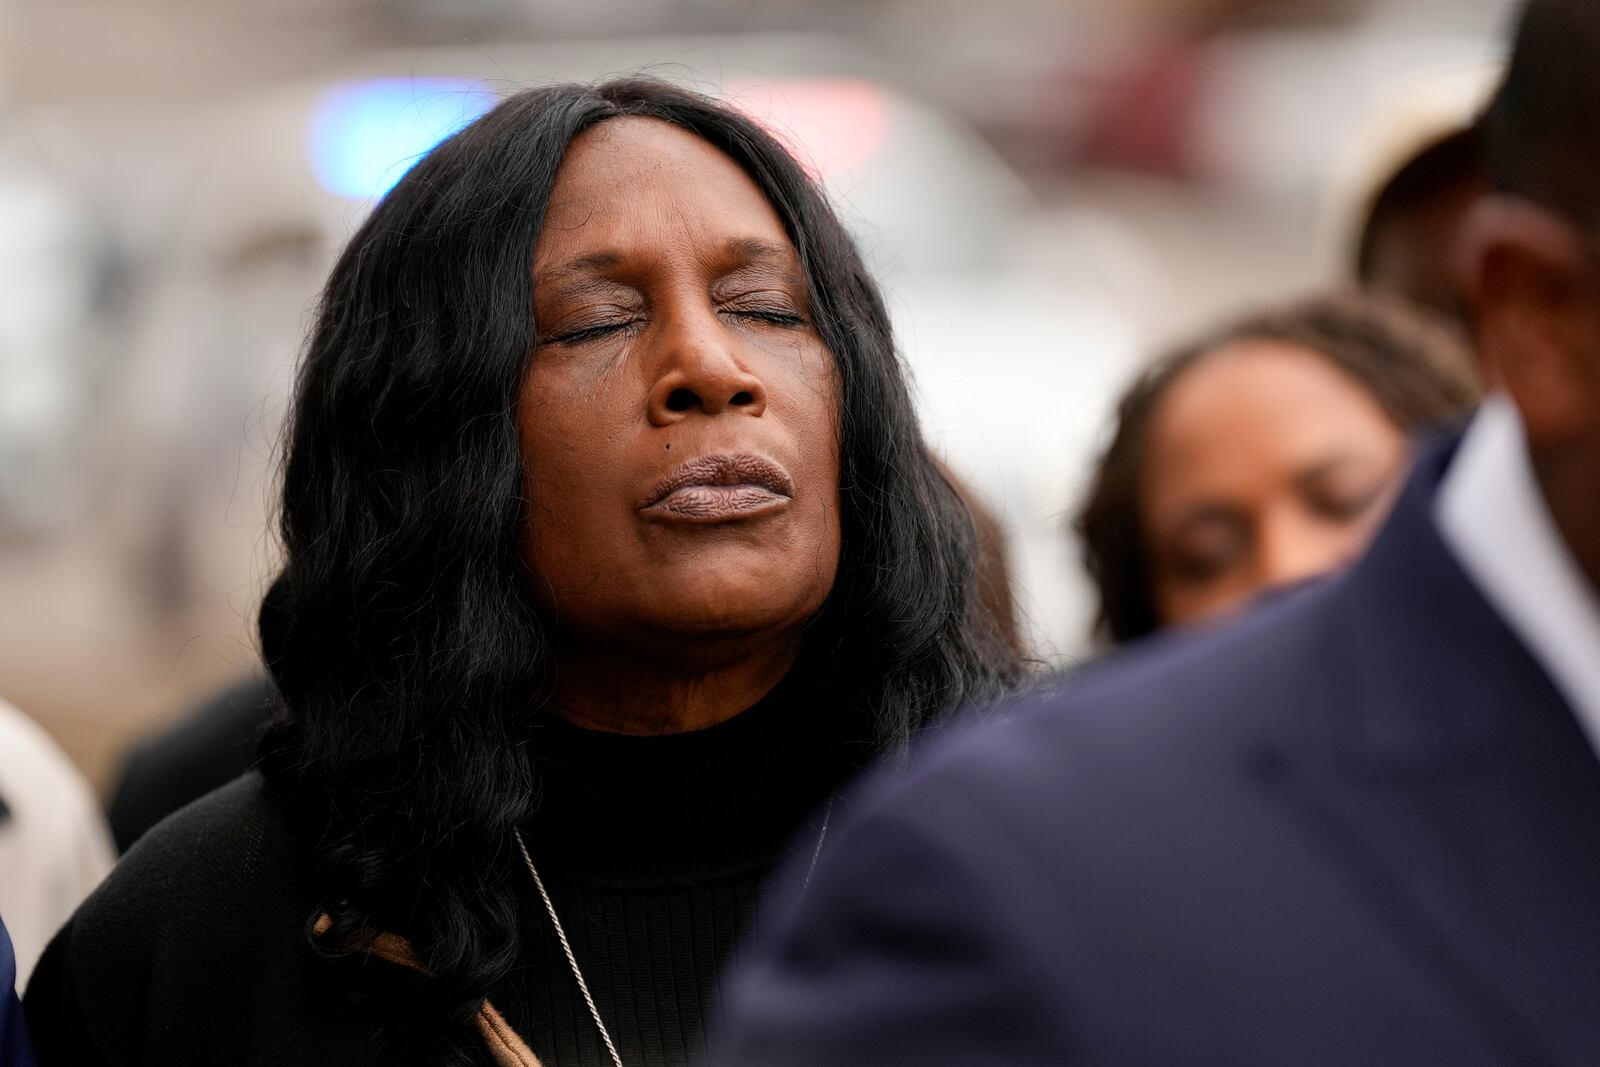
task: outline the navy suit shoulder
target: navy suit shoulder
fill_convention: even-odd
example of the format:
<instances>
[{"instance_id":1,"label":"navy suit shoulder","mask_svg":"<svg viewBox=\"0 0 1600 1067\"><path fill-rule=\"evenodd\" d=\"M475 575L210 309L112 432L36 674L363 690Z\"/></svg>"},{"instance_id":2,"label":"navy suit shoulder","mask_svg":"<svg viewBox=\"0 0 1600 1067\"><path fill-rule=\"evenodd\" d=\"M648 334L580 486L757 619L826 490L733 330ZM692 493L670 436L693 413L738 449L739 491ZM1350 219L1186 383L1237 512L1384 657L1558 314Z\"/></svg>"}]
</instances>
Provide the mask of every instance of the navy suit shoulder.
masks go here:
<instances>
[{"instance_id":1,"label":"navy suit shoulder","mask_svg":"<svg viewBox=\"0 0 1600 1067\"><path fill-rule=\"evenodd\" d=\"M1325 692L1337 680L1315 656L1336 639L1329 624L1329 587L1321 583L1294 591L1233 626L1158 637L1062 679L1046 691L1014 699L978 720L939 736L915 756L909 772L878 777L854 801L862 819L893 811L943 837L949 833L948 806L985 812L998 832L960 839L982 848L1023 847L1030 836L1045 837L1059 849L1063 832L1079 822L1091 830L1097 808L1113 804L1124 814L1171 803L1174 815L1203 816L1210 789L1232 781L1255 762L1268 762L1271 737L1326 729L1321 708L1304 695ZM1078 877L1094 877L1080 865Z\"/></svg>"},{"instance_id":2,"label":"navy suit shoulder","mask_svg":"<svg viewBox=\"0 0 1600 1067\"><path fill-rule=\"evenodd\" d=\"M1232 818L1219 794L1249 789L1238 781L1261 729L1276 727L1264 704L1299 714L1295 693L1319 681L1294 667L1323 638L1325 587L1300 590L1236 627L1158 639L1142 650L1087 668L1049 692L1001 706L982 720L942 734L917 753L908 772L877 775L847 803L808 890L786 885L760 933L755 958L739 977L731 1041L722 1050L723 1063L1057 1063L1088 1039L1089 1011L1078 1017L1067 1005L1123 993L1156 1006L1160 996L1139 977L1138 940L1184 908L1179 896L1214 854L1217 824ZM1157 1031L1181 1033L1185 1019L1177 1012L1147 1021ZM1169 974L1176 982L1200 982L1203 976ZM865 947L871 963L851 959Z\"/></svg>"},{"instance_id":3,"label":"navy suit shoulder","mask_svg":"<svg viewBox=\"0 0 1600 1067\"><path fill-rule=\"evenodd\" d=\"M1584 813L1600 809L1600 766L1543 674L1457 570L1432 530L1431 499L1449 452L1428 453L1372 552L1348 574L1292 592L1230 626L1160 639L937 740L902 773L880 773L843 806L808 889L797 875L776 898L735 988L722 1056L725 1063L1417 1064L1591 1063L1600 1058L1600 1025L1584 991L1600 987L1600 828Z\"/></svg>"}]
</instances>

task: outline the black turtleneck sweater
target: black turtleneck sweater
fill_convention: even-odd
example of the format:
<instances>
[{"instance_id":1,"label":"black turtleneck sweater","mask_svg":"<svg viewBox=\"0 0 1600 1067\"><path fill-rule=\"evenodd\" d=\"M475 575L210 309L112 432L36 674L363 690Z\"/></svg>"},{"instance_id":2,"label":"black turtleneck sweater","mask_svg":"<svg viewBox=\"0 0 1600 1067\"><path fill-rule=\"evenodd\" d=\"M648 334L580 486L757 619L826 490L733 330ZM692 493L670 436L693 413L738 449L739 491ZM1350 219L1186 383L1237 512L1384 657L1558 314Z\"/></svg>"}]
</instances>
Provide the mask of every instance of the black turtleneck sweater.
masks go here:
<instances>
[{"instance_id":1,"label":"black turtleneck sweater","mask_svg":"<svg viewBox=\"0 0 1600 1067\"><path fill-rule=\"evenodd\" d=\"M291 828L281 803L253 772L185 808L145 835L49 946L33 976L25 1003L42 1067L247 1067L433 1064L431 1031L407 1032L432 1016L426 981L390 964L367 964L383 995L354 1009L306 946L305 923L319 905L305 844ZM833 732L808 703L773 697L729 721L704 731L653 738L582 731L552 717L539 725L534 745L543 799L537 816L523 829L607 1025L627 1067L695 1060L718 999L717 974L747 926L758 890L786 848L814 849L825 805L846 762L813 739ZM490 998L547 1067L610 1064L530 877L519 872L523 931L519 965Z\"/></svg>"},{"instance_id":2,"label":"black turtleneck sweater","mask_svg":"<svg viewBox=\"0 0 1600 1067\"><path fill-rule=\"evenodd\" d=\"M697 1058L719 999L718 975L750 921L759 889L788 846L798 851L815 848L839 764L813 740L821 730L796 703L775 696L725 723L698 732L636 737L583 730L549 715L533 737L542 796L539 815L522 830L604 1022L626 1067L681 1064ZM611 1063L529 874L523 899L523 962L491 999L546 1064L607 1066Z\"/></svg>"}]
</instances>

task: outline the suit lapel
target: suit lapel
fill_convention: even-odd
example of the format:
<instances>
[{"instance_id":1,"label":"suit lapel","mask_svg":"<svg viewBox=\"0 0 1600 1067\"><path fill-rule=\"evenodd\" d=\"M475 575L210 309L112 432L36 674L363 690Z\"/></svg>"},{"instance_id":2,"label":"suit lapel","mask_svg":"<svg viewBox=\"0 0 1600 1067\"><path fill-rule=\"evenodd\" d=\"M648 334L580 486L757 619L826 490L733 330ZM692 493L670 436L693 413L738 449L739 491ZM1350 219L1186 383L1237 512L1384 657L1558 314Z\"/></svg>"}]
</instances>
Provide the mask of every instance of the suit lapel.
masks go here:
<instances>
[{"instance_id":1,"label":"suit lapel","mask_svg":"<svg viewBox=\"0 0 1600 1067\"><path fill-rule=\"evenodd\" d=\"M1431 504L1450 449L1425 454L1395 513L1366 558L1328 592L1330 657L1350 669L1342 685L1310 702L1325 728L1271 742L1278 757L1262 780L1354 889L1380 927L1409 947L1418 963L1456 996L1511 1063L1591 1064L1600 1045L1600 762L1549 679L1467 580L1434 530Z\"/></svg>"}]
</instances>

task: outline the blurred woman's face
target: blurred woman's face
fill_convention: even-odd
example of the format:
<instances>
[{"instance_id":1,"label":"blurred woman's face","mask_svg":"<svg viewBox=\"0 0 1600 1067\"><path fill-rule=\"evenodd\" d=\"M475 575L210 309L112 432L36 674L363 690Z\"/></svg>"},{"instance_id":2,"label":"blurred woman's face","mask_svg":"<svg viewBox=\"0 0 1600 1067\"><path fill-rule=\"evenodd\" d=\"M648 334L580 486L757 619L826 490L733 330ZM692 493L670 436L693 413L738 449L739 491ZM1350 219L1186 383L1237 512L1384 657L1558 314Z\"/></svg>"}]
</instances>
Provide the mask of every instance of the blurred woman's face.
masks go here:
<instances>
[{"instance_id":1,"label":"blurred woman's face","mask_svg":"<svg viewBox=\"0 0 1600 1067\"><path fill-rule=\"evenodd\" d=\"M1171 383L1152 414L1140 491L1144 541L1156 611L1164 625L1201 619L1232 609L1261 591L1332 570L1359 554L1386 512L1403 471L1406 437L1360 383L1314 352L1282 342L1252 341L1234 343L1206 354Z\"/></svg>"},{"instance_id":2,"label":"blurred woman's face","mask_svg":"<svg viewBox=\"0 0 1600 1067\"><path fill-rule=\"evenodd\" d=\"M533 264L537 346L520 400L518 420L529 507L524 543L539 603L565 637L684 651L703 639L793 635L824 602L834 582L840 548L838 406L834 365L813 321L804 270L779 218L756 184L730 159L696 136L657 120L629 118L608 121L575 138L558 172Z\"/></svg>"}]
</instances>

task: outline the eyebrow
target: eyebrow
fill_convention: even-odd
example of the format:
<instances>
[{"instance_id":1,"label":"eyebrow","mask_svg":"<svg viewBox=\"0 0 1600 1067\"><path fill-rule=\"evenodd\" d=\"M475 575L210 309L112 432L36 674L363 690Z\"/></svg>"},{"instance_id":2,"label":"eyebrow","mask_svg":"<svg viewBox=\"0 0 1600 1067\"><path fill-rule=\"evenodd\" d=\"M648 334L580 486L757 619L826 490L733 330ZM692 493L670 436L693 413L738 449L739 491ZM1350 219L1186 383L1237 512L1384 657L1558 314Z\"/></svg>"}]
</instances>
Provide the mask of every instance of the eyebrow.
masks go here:
<instances>
[{"instance_id":1,"label":"eyebrow","mask_svg":"<svg viewBox=\"0 0 1600 1067\"><path fill-rule=\"evenodd\" d=\"M738 265L722 273L720 277L727 279L761 268L777 271L784 284L795 287L804 292L810 287L806 272L795 249L787 243L780 244L754 237L731 240L723 247L727 259L737 261Z\"/></svg>"},{"instance_id":2,"label":"eyebrow","mask_svg":"<svg viewBox=\"0 0 1600 1067\"><path fill-rule=\"evenodd\" d=\"M601 273L619 264L624 257L617 251L605 250L585 254L560 265L540 272L539 278L548 281L579 275Z\"/></svg>"},{"instance_id":3,"label":"eyebrow","mask_svg":"<svg viewBox=\"0 0 1600 1067\"><path fill-rule=\"evenodd\" d=\"M738 257L753 263L764 262L778 262L785 265L791 264L797 258L793 249L786 244L780 244L753 237L745 237L729 241L725 246L730 258Z\"/></svg>"}]
</instances>

